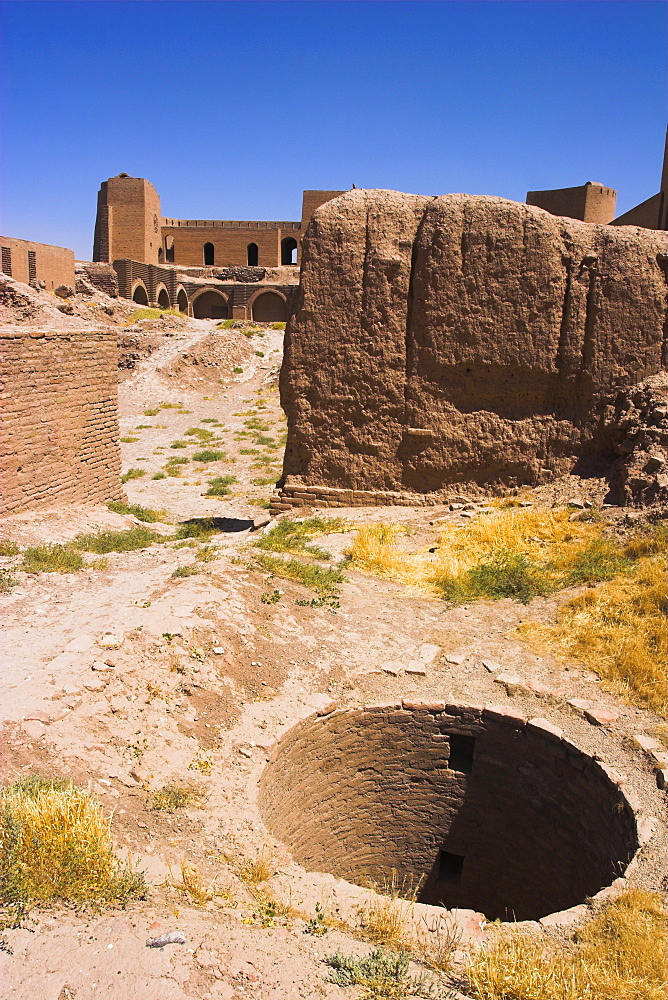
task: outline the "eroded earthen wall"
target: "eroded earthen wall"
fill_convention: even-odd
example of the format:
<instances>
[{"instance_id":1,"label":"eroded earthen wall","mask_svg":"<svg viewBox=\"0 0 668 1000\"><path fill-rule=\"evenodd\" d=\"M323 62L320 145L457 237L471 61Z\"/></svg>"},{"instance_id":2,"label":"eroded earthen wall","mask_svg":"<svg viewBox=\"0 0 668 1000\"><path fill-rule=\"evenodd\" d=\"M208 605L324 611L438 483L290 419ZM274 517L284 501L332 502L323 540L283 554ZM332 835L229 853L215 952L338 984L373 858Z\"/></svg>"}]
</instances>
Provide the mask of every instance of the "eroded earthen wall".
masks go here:
<instances>
[{"instance_id":1,"label":"eroded earthen wall","mask_svg":"<svg viewBox=\"0 0 668 1000\"><path fill-rule=\"evenodd\" d=\"M618 392L660 371L666 335L666 235L662 233L582 223L504 199L458 195L430 198L380 191L352 191L317 210L305 238L299 306L288 327L280 393L289 427L284 469L283 505L308 502L305 489L341 490L350 492L354 503L365 502L365 491L397 501L414 495L433 496L455 484L536 483L566 472L591 470L614 460L617 440L605 421Z\"/></svg>"},{"instance_id":2,"label":"eroded earthen wall","mask_svg":"<svg viewBox=\"0 0 668 1000\"><path fill-rule=\"evenodd\" d=\"M115 331L31 332L4 330L0 332L2 355L2 437L0 459L2 482L2 514L8 514L61 503L95 503L122 498L117 396L117 348Z\"/></svg>"}]
</instances>

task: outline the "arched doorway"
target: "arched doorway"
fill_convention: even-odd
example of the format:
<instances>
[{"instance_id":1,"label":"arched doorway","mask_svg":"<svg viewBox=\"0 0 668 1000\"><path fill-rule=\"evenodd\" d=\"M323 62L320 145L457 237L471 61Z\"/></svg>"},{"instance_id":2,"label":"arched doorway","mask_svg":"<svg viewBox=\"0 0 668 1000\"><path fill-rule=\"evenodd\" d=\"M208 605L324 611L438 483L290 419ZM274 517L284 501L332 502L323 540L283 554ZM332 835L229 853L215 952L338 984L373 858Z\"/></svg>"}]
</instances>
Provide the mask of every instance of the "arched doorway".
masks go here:
<instances>
[{"instance_id":1,"label":"arched doorway","mask_svg":"<svg viewBox=\"0 0 668 1000\"><path fill-rule=\"evenodd\" d=\"M148 297L146 289L142 283L138 283L135 288L132 295L132 300L136 303L141 305L148 306Z\"/></svg>"},{"instance_id":2,"label":"arched doorway","mask_svg":"<svg viewBox=\"0 0 668 1000\"><path fill-rule=\"evenodd\" d=\"M196 318L205 318L224 319L228 317L228 305L227 300L223 294L214 290L208 290L199 294L193 301L193 316Z\"/></svg>"},{"instance_id":3,"label":"arched doorway","mask_svg":"<svg viewBox=\"0 0 668 1000\"><path fill-rule=\"evenodd\" d=\"M165 261L169 263L173 263L175 259L174 242L174 238L168 235L165 239Z\"/></svg>"},{"instance_id":4,"label":"arched doorway","mask_svg":"<svg viewBox=\"0 0 668 1000\"><path fill-rule=\"evenodd\" d=\"M297 251L298 245L296 240L291 237L286 237L281 242L281 265L297 265Z\"/></svg>"},{"instance_id":5,"label":"arched doorway","mask_svg":"<svg viewBox=\"0 0 668 1000\"><path fill-rule=\"evenodd\" d=\"M204 265L209 266L214 265L215 259L215 253L214 246L211 242L206 242L203 247L203 259Z\"/></svg>"},{"instance_id":6,"label":"arched doorway","mask_svg":"<svg viewBox=\"0 0 668 1000\"><path fill-rule=\"evenodd\" d=\"M180 288L177 295L177 306L180 312L188 314L188 300L187 295L184 289Z\"/></svg>"},{"instance_id":7,"label":"arched doorway","mask_svg":"<svg viewBox=\"0 0 668 1000\"><path fill-rule=\"evenodd\" d=\"M247 262L248 266L258 266L259 256L258 246L254 243L250 243L247 247Z\"/></svg>"},{"instance_id":8,"label":"arched doorway","mask_svg":"<svg viewBox=\"0 0 668 1000\"><path fill-rule=\"evenodd\" d=\"M286 322L287 318L287 304L283 297L277 293L272 291L267 291L258 295L252 302L252 317L253 321L266 323L277 322Z\"/></svg>"},{"instance_id":9,"label":"arched doorway","mask_svg":"<svg viewBox=\"0 0 668 1000\"><path fill-rule=\"evenodd\" d=\"M160 289L157 300L158 306L163 309L168 309L170 305L168 293L164 287Z\"/></svg>"}]
</instances>

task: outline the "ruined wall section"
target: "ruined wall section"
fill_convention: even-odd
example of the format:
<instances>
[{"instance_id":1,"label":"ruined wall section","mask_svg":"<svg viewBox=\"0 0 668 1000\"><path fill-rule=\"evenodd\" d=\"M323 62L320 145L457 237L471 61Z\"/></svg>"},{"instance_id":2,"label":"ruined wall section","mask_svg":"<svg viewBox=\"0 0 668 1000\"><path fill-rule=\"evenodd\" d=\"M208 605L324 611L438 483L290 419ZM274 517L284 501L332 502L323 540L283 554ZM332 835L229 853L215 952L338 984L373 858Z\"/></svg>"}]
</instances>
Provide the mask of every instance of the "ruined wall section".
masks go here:
<instances>
[{"instance_id":1,"label":"ruined wall section","mask_svg":"<svg viewBox=\"0 0 668 1000\"><path fill-rule=\"evenodd\" d=\"M74 288L75 280L75 269L74 252L66 248L1 236L2 272L18 281L51 291L62 285Z\"/></svg>"},{"instance_id":2,"label":"ruined wall section","mask_svg":"<svg viewBox=\"0 0 668 1000\"><path fill-rule=\"evenodd\" d=\"M606 409L620 391L660 371L666 312L666 283L660 262L667 250L665 235L655 232L587 224L499 198L450 195L432 199L381 191L353 191L316 211L306 237L299 309L288 327L280 393L289 423L281 504L306 503L305 488L320 489L326 502L351 502L350 496L329 496L333 489L353 491L352 502L365 502L363 491L387 491L387 502L405 502L410 495L435 496L454 485L537 483L566 472L592 471L615 461L619 440L606 425Z\"/></svg>"},{"instance_id":3,"label":"ruined wall section","mask_svg":"<svg viewBox=\"0 0 668 1000\"><path fill-rule=\"evenodd\" d=\"M121 468L117 400L117 348L115 331L28 332L5 329L0 332L2 355L0 394L2 406L2 448L0 459L3 493L0 511L3 515L63 503L97 503L124 497L120 479Z\"/></svg>"}]
</instances>

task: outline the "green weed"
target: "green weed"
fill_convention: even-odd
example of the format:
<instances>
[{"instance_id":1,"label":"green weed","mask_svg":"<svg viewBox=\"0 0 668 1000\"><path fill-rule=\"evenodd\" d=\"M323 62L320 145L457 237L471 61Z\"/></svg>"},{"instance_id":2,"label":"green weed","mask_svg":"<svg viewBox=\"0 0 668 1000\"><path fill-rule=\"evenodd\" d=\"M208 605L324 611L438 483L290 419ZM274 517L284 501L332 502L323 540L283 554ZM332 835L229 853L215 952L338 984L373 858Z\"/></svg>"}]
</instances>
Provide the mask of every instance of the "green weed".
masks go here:
<instances>
[{"instance_id":1,"label":"green weed","mask_svg":"<svg viewBox=\"0 0 668 1000\"><path fill-rule=\"evenodd\" d=\"M147 548L155 542L161 540L161 536L146 527L138 525L132 528L122 531L103 531L93 534L78 534L71 543L73 548L101 554L130 551Z\"/></svg>"},{"instance_id":2,"label":"green weed","mask_svg":"<svg viewBox=\"0 0 668 1000\"><path fill-rule=\"evenodd\" d=\"M158 472L151 476L152 480L160 480L166 478L166 474L163 472Z\"/></svg>"},{"instance_id":3,"label":"green weed","mask_svg":"<svg viewBox=\"0 0 668 1000\"><path fill-rule=\"evenodd\" d=\"M51 572L69 573L79 571L85 564L83 557L69 545L57 544L47 544L39 546L29 547L24 551L22 560L18 568L28 573Z\"/></svg>"},{"instance_id":4,"label":"green weed","mask_svg":"<svg viewBox=\"0 0 668 1000\"><path fill-rule=\"evenodd\" d=\"M311 555L319 559L331 559L330 553L315 545L310 544L313 536L337 532L345 530L345 522L339 518L329 518L313 517L302 521L293 521L287 518L279 521L273 528L253 544L257 548L277 552L287 552Z\"/></svg>"},{"instance_id":5,"label":"green weed","mask_svg":"<svg viewBox=\"0 0 668 1000\"><path fill-rule=\"evenodd\" d=\"M365 989L365 1000L402 1000L409 997L437 997L434 985L426 981L423 976L416 978L409 974L409 956L405 951L397 954L391 952L387 953L380 947L373 950L369 955L359 958L353 955L346 956L339 951L324 957L323 962L332 970L329 977L331 983L341 986L359 986Z\"/></svg>"},{"instance_id":6,"label":"green weed","mask_svg":"<svg viewBox=\"0 0 668 1000\"><path fill-rule=\"evenodd\" d=\"M166 510L153 510L137 504L129 504L123 501L112 501L107 504L108 509L119 514L135 516L137 519L147 523L162 522L167 515Z\"/></svg>"},{"instance_id":7,"label":"green weed","mask_svg":"<svg viewBox=\"0 0 668 1000\"><path fill-rule=\"evenodd\" d=\"M226 458L225 452L213 449L204 449L193 454L192 459L198 462L211 462L223 460Z\"/></svg>"},{"instance_id":8,"label":"green weed","mask_svg":"<svg viewBox=\"0 0 668 1000\"><path fill-rule=\"evenodd\" d=\"M235 476L230 475L216 477L209 482L209 487L206 492L205 496L225 496L229 495L229 491L228 487L237 481Z\"/></svg>"},{"instance_id":9,"label":"green weed","mask_svg":"<svg viewBox=\"0 0 668 1000\"><path fill-rule=\"evenodd\" d=\"M124 436L120 438L121 443L134 443L138 441L139 439L138 437L130 436Z\"/></svg>"},{"instance_id":10,"label":"green weed","mask_svg":"<svg viewBox=\"0 0 668 1000\"><path fill-rule=\"evenodd\" d=\"M145 470L138 468L131 468L125 473L121 477L121 482L124 483L136 479L143 477L145 474Z\"/></svg>"},{"instance_id":11,"label":"green weed","mask_svg":"<svg viewBox=\"0 0 668 1000\"><path fill-rule=\"evenodd\" d=\"M178 567L172 572L171 576L175 578L186 578L198 574L200 571L199 567L191 564Z\"/></svg>"},{"instance_id":12,"label":"green weed","mask_svg":"<svg viewBox=\"0 0 668 1000\"><path fill-rule=\"evenodd\" d=\"M337 569L327 569L317 565L309 564L293 559L285 559L263 553L256 555L257 562L265 569L277 577L299 582L316 591L321 598L338 598L339 590L339 584L345 581L343 574Z\"/></svg>"},{"instance_id":13,"label":"green weed","mask_svg":"<svg viewBox=\"0 0 668 1000\"><path fill-rule=\"evenodd\" d=\"M7 557L16 556L19 552L19 547L16 543L6 540L0 541L0 556Z\"/></svg>"}]
</instances>

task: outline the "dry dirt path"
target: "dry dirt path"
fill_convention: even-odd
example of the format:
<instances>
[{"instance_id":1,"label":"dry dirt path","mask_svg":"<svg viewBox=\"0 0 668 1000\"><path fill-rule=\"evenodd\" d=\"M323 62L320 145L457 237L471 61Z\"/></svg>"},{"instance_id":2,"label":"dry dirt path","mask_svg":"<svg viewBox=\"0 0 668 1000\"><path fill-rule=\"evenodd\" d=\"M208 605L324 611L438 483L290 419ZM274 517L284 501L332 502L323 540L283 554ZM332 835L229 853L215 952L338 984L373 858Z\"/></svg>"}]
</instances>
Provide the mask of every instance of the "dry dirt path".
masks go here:
<instances>
[{"instance_id":1,"label":"dry dirt path","mask_svg":"<svg viewBox=\"0 0 668 1000\"><path fill-rule=\"evenodd\" d=\"M119 852L146 871L151 887L148 901L104 914L48 913L27 929L7 932L15 954L3 956L3 996L20 1000L211 998L269 1000L360 995L327 983L321 956L338 948L363 953L368 947L334 928L322 939L305 934L300 918L263 922L256 901L236 873L240 862L268 847L281 878L302 878L303 893L290 901L307 916L342 884L300 876L286 851L267 834L257 813L257 780L273 744L292 724L329 700L351 705L416 698L505 704L556 723L578 745L620 767L649 812L660 817L665 808L646 759L629 745L630 736L657 721L602 692L593 674L536 655L513 634L520 620L552 620L556 602L536 599L528 609L509 600L454 608L398 585L347 570L338 609L297 604L312 595L298 584L272 578L253 563L253 519L266 518L265 504L280 466L284 426L275 383L281 352L281 332L216 331L213 322L196 321L160 335L157 349L124 378L119 389L122 439L124 467L144 472L125 484L130 502L164 510L163 540L146 549L108 555L106 568L20 577L18 586L2 596L4 661L0 690L5 738L4 780L33 771L74 777L114 810L113 832ZM2 531L22 544L69 539L80 531L128 527L133 518L98 508L11 517ZM436 529L425 521L460 516L447 510L340 511L351 522L402 519L425 541ZM169 782L194 782L203 798L172 814L152 809L152 791ZM216 516L219 529L207 542L166 540L180 521ZM619 716L613 727L593 726L566 702L573 696L614 707ZM171 886L185 862L215 897L195 907L192 893ZM186 944L152 951L144 945L155 921L186 936ZM483 662L499 664L550 692L510 691ZM640 883L655 886L662 865L660 840L650 845L637 876ZM352 529L319 540L338 560L352 537ZM211 480L233 475L228 496L206 496ZM99 645L105 632L122 640L116 650ZM205 462L194 457L207 448L222 454ZM188 577L172 575L185 566L197 571Z\"/></svg>"}]
</instances>

